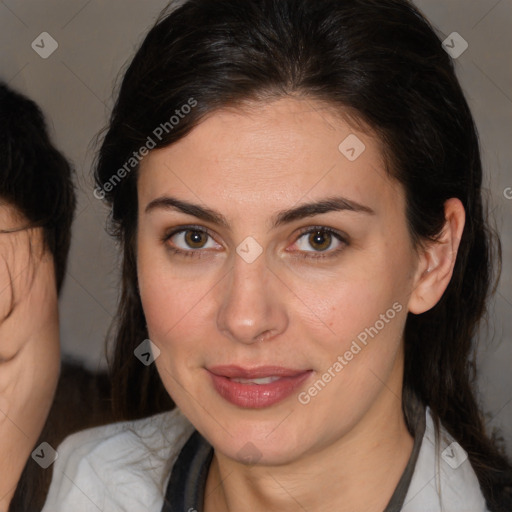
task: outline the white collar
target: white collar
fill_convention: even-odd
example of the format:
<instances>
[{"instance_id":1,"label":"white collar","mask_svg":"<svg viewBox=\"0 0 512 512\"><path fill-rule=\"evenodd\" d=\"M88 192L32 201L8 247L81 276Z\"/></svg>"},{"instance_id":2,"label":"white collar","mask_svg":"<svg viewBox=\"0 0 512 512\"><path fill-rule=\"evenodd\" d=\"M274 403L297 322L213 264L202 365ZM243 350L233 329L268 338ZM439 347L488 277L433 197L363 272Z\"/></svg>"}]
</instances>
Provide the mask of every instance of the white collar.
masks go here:
<instances>
[{"instance_id":1,"label":"white collar","mask_svg":"<svg viewBox=\"0 0 512 512\"><path fill-rule=\"evenodd\" d=\"M417 461L410 485L400 512L488 512L484 498L478 480L465 451L448 433L442 426L437 441L431 410L427 406L426 411L426 427Z\"/></svg>"}]
</instances>

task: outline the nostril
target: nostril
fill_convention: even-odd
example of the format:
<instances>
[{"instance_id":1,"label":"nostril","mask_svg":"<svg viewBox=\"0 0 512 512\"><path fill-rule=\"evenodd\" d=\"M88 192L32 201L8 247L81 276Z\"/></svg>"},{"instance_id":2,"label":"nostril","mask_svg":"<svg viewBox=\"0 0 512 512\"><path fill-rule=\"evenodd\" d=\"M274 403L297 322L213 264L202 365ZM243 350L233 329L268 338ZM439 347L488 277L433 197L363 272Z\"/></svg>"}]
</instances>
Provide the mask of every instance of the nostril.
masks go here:
<instances>
[{"instance_id":1,"label":"nostril","mask_svg":"<svg viewBox=\"0 0 512 512\"><path fill-rule=\"evenodd\" d=\"M266 330L255 338L256 342L260 342L264 341L274 335L272 330Z\"/></svg>"}]
</instances>

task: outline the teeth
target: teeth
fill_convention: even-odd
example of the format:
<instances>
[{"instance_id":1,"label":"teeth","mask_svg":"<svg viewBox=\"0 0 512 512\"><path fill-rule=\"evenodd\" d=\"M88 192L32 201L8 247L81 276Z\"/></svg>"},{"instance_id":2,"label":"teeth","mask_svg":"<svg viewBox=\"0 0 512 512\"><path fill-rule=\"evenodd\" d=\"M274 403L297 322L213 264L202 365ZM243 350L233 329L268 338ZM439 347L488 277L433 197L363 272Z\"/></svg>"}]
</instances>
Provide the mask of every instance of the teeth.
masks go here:
<instances>
[{"instance_id":1,"label":"teeth","mask_svg":"<svg viewBox=\"0 0 512 512\"><path fill-rule=\"evenodd\" d=\"M269 384L276 381L280 379L280 377L276 376L268 376L270 377L257 378L253 379L235 378L230 379L234 382L245 384L254 384L258 385Z\"/></svg>"}]
</instances>

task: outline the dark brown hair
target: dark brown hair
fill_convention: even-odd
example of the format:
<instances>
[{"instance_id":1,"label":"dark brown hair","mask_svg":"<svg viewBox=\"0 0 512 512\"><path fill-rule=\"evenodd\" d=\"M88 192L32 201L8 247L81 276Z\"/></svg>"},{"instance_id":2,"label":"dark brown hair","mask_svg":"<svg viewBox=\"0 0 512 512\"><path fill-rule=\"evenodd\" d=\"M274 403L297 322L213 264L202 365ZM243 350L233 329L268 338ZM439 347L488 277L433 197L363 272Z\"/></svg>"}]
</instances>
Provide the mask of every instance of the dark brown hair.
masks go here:
<instances>
[{"instance_id":1,"label":"dark brown hair","mask_svg":"<svg viewBox=\"0 0 512 512\"><path fill-rule=\"evenodd\" d=\"M452 196L460 199L466 211L466 222L451 282L438 305L422 315L409 315L405 330L404 412L407 419L412 395L417 395L468 453L491 511L510 510L511 465L486 434L484 422L475 397L474 344L477 326L485 311L486 300L492 279L492 238L485 219L481 193L482 172L478 139L472 116L457 79L451 58L443 49L435 30L408 0L190 0L170 13L164 13L148 34L126 72L98 158L95 183L112 208L112 226L123 250L122 289L111 366L115 407L120 419L144 416L173 406L153 366L143 370L133 354L134 348L148 336L137 285L134 237L137 227L137 167L112 186L106 186L130 158L173 113L192 98L198 105L156 141L156 147L165 147L181 139L211 113L220 108L253 100L266 101L292 94L328 102L333 108L348 109L379 135L385 147L389 173L404 186L407 202L407 218L412 239L417 243L435 239L444 224L444 202Z\"/></svg>"}]
</instances>

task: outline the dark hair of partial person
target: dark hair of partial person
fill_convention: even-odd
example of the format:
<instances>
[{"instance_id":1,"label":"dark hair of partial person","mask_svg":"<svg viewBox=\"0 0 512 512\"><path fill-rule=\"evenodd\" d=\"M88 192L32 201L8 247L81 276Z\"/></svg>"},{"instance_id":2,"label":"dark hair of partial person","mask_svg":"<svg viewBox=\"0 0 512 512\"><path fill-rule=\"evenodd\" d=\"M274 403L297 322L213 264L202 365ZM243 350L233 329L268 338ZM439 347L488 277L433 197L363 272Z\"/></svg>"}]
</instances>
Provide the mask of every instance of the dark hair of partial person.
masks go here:
<instances>
[{"instance_id":1,"label":"dark hair of partial person","mask_svg":"<svg viewBox=\"0 0 512 512\"><path fill-rule=\"evenodd\" d=\"M499 274L501 255L499 240L487 222L481 192L482 172L478 138L472 115L457 79L452 62L434 28L412 4L403 0L191 0L174 8L171 2L148 34L127 69L96 161L96 185L105 191L105 199L111 207L110 229L120 242L123 251L122 286L117 321L112 329L114 346L109 358L116 418L129 420L173 407L153 365L145 369L133 355L134 348L149 336L137 286L135 239L137 224L137 167L114 186L104 187L161 123L165 122L192 97L198 104L159 140L154 137L158 149L180 140L210 114L224 107L242 107L252 101L265 102L288 96L322 102L375 132L383 143L388 173L402 185L406 195L406 214L411 237L417 247L424 241L435 241L444 224L444 202L451 197L460 198L466 212L466 221L451 281L439 304L421 315L408 315L405 330L405 363L403 402L405 419L409 417L414 394L431 409L438 430L440 421L466 450L491 511L510 510L512 470L503 448L489 435L476 398L475 344L478 326L486 311L487 299Z\"/></svg>"},{"instance_id":2,"label":"dark hair of partial person","mask_svg":"<svg viewBox=\"0 0 512 512\"><path fill-rule=\"evenodd\" d=\"M27 225L21 227L43 227L45 247L50 251L54 262L57 290L60 291L64 279L71 238L71 226L74 214L76 201L71 168L64 156L52 145L42 112L33 101L9 88L6 84L0 82L0 201L12 207L27 220ZM0 226L3 232L13 231L11 226Z\"/></svg>"}]
</instances>

